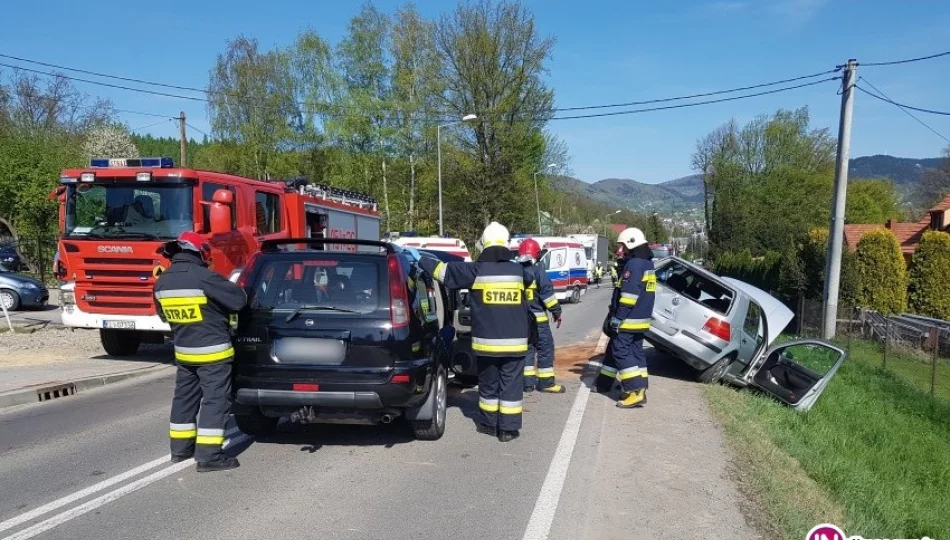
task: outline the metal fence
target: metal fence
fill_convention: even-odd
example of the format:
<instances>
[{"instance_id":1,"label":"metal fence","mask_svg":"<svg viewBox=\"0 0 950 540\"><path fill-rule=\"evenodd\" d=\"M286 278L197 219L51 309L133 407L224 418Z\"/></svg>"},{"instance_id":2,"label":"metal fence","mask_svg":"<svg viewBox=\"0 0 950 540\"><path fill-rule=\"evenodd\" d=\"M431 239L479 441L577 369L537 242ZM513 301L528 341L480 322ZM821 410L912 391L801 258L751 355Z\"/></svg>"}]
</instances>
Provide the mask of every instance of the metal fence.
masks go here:
<instances>
[{"instance_id":1,"label":"metal fence","mask_svg":"<svg viewBox=\"0 0 950 540\"><path fill-rule=\"evenodd\" d=\"M908 313L890 316L856 306L839 306L836 328L836 342L847 350L851 361L862 362L887 370L912 387L936 398L950 401L950 321L930 318ZM822 323L823 311L821 301L813 300L799 300L796 312L796 320L792 330L802 337L818 338L822 336Z\"/></svg>"}]
</instances>

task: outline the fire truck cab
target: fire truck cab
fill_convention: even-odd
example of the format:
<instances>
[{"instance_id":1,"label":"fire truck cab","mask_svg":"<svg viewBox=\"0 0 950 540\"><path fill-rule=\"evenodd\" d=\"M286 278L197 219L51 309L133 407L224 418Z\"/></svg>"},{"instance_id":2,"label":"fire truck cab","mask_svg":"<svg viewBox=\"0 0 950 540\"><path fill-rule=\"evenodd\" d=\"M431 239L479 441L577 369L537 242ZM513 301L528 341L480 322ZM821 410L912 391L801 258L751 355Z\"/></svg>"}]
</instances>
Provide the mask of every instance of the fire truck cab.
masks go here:
<instances>
[{"instance_id":1,"label":"fire truck cab","mask_svg":"<svg viewBox=\"0 0 950 540\"><path fill-rule=\"evenodd\" d=\"M114 356L134 355L141 343L162 343L171 328L156 315L151 292L156 279L170 263L161 255L163 245L185 231L197 231L212 247L212 269L226 277L242 267L265 240L295 237L377 239L379 235L379 213L376 201L364 195L335 189L298 178L279 182L265 182L228 174L176 167L171 158L92 159L88 168L63 170L55 195L60 204L60 238L56 275L64 283L61 297L63 325L76 328L98 329L105 352ZM324 249L358 249L354 245L340 246L327 245Z\"/></svg>"}]
</instances>

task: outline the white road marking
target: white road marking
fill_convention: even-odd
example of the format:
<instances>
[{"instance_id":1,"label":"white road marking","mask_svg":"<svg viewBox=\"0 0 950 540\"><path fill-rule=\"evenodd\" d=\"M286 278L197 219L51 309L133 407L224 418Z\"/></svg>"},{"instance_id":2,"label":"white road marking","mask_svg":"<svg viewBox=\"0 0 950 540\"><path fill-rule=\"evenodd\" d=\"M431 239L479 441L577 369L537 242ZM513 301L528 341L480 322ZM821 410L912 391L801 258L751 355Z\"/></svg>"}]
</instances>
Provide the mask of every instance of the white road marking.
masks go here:
<instances>
[{"instance_id":1,"label":"white road marking","mask_svg":"<svg viewBox=\"0 0 950 540\"><path fill-rule=\"evenodd\" d=\"M547 540L556 512L564 485L590 393L588 384L582 384L576 396L541 489L522 540ZM602 336L601 341L605 341L606 336ZM602 345L598 343L598 350Z\"/></svg>"},{"instance_id":2,"label":"white road marking","mask_svg":"<svg viewBox=\"0 0 950 540\"><path fill-rule=\"evenodd\" d=\"M159 470L138 480L132 482L80 505L0 540L26 540L49 530L109 503L117 499L184 469L195 463L193 458ZM43 515L82 499L92 494L134 477L159 465L168 463L170 456L164 456L99 483L0 523L0 532L4 531L33 520ZM228 435L236 434L237 436L225 441L221 448L241 444L252 438L242 433L236 427L227 431Z\"/></svg>"},{"instance_id":3,"label":"white road marking","mask_svg":"<svg viewBox=\"0 0 950 540\"><path fill-rule=\"evenodd\" d=\"M105 480L86 488L0 523L0 532L7 530L37 518L43 515L65 506L124 481L163 464L168 463L170 457L167 455Z\"/></svg>"},{"instance_id":4,"label":"white road marking","mask_svg":"<svg viewBox=\"0 0 950 540\"><path fill-rule=\"evenodd\" d=\"M96 509L123 496L138 490L161 479L176 473L194 464L194 460L191 459L172 465L96 498L76 507L56 515L48 519L1 540L26 540L47 531L73 519Z\"/></svg>"}]
</instances>

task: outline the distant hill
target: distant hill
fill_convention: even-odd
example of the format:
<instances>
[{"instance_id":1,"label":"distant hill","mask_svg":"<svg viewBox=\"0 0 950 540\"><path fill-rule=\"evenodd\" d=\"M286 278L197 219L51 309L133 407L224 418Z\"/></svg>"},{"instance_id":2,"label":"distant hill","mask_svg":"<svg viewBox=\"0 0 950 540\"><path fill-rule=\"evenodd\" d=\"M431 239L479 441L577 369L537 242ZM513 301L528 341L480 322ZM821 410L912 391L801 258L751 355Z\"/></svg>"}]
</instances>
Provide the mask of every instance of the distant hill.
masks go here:
<instances>
[{"instance_id":1,"label":"distant hill","mask_svg":"<svg viewBox=\"0 0 950 540\"><path fill-rule=\"evenodd\" d=\"M921 159L896 157L881 155L875 155L851 159L849 165L849 179L876 178L887 178L893 181L898 191L906 198L911 196L926 170L937 167L941 161L941 158L927 158Z\"/></svg>"},{"instance_id":2,"label":"distant hill","mask_svg":"<svg viewBox=\"0 0 950 540\"><path fill-rule=\"evenodd\" d=\"M610 178L591 183L568 177L555 177L554 184L556 189L585 196L595 200L641 211L655 211L663 213L695 213L701 211L703 202L703 188L702 175L691 175L656 184L648 184L629 179ZM926 170L937 166L942 158L913 159L879 155L854 158L849 162L849 179L888 178L893 181L897 189L906 199L910 198Z\"/></svg>"}]
</instances>

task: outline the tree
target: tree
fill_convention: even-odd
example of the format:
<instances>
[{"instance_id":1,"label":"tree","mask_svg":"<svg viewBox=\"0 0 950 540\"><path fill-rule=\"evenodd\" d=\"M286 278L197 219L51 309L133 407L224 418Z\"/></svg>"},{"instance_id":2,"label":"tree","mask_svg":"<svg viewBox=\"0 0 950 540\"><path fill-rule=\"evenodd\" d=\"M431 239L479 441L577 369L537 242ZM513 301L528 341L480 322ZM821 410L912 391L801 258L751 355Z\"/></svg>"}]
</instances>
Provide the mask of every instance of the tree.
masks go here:
<instances>
[{"instance_id":1,"label":"tree","mask_svg":"<svg viewBox=\"0 0 950 540\"><path fill-rule=\"evenodd\" d=\"M882 228L866 232L857 244L854 273L856 284L856 299L860 306L881 312L886 315L902 312L906 310L908 281L905 261L896 237L888 230Z\"/></svg>"},{"instance_id":2,"label":"tree","mask_svg":"<svg viewBox=\"0 0 950 540\"><path fill-rule=\"evenodd\" d=\"M297 171L287 151L293 149L301 123L301 114L295 99L295 80L292 74L290 56L286 51L276 50L261 54L256 40L239 37L228 42L226 51L219 56L210 77L208 110L215 138L235 144L243 149L236 164L238 169L225 169L230 172L263 179L288 175Z\"/></svg>"},{"instance_id":3,"label":"tree","mask_svg":"<svg viewBox=\"0 0 950 540\"><path fill-rule=\"evenodd\" d=\"M780 110L771 116L761 116L741 127L732 120L698 142L693 158L693 167L705 173L705 181L712 192L710 238L712 254L748 249L754 254L762 254L770 251L781 252L812 228L827 223L829 216L833 177L835 143L825 129L810 129L807 107L792 111Z\"/></svg>"},{"instance_id":4,"label":"tree","mask_svg":"<svg viewBox=\"0 0 950 540\"><path fill-rule=\"evenodd\" d=\"M465 170L460 170L453 181L466 184L465 212L455 212L460 226L475 230L494 220L523 229L532 221L530 198L522 196L533 191L532 174L542 166L541 160L545 153L544 124L552 116L554 93L544 83L547 65L555 39L539 37L532 15L517 1L478 0L472 3L459 5L453 15L442 18L436 27L435 42L442 59L440 77L446 86L445 107L448 118L457 119L469 114L479 115L467 131L455 130L445 135L457 143L464 152L473 158Z\"/></svg>"},{"instance_id":5,"label":"tree","mask_svg":"<svg viewBox=\"0 0 950 540\"><path fill-rule=\"evenodd\" d=\"M910 309L915 313L944 320L950 320L950 288L947 283L947 274L950 267L950 234L939 231L926 231L923 236L914 255L910 271L909 300Z\"/></svg>"},{"instance_id":6,"label":"tree","mask_svg":"<svg viewBox=\"0 0 950 540\"><path fill-rule=\"evenodd\" d=\"M83 153L87 158L98 157L139 157L139 150L133 142L127 127L116 124L109 124L95 127L88 132L82 145Z\"/></svg>"},{"instance_id":7,"label":"tree","mask_svg":"<svg viewBox=\"0 0 950 540\"><path fill-rule=\"evenodd\" d=\"M949 194L950 194L950 145L944 151L944 158L938 167L926 171L917 190L915 191L913 199L927 207L931 207Z\"/></svg>"},{"instance_id":8,"label":"tree","mask_svg":"<svg viewBox=\"0 0 950 540\"><path fill-rule=\"evenodd\" d=\"M896 190L892 181L887 178L850 181L847 190L846 213L846 223L865 224L882 224L891 219L898 220L903 216L900 210L900 197Z\"/></svg>"},{"instance_id":9,"label":"tree","mask_svg":"<svg viewBox=\"0 0 950 540\"><path fill-rule=\"evenodd\" d=\"M409 172L408 191L406 195L406 226L408 230L414 229L417 210L415 203L417 192L417 165L420 158L432 152L432 125L438 122L438 101L445 88L437 75L441 69L441 59L436 51L433 39L436 25L423 19L412 3L397 11L390 39L391 54L394 60L391 85L394 111L393 118L395 129L395 145L400 155L408 157Z\"/></svg>"}]
</instances>

